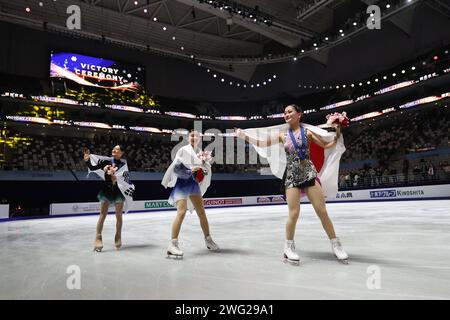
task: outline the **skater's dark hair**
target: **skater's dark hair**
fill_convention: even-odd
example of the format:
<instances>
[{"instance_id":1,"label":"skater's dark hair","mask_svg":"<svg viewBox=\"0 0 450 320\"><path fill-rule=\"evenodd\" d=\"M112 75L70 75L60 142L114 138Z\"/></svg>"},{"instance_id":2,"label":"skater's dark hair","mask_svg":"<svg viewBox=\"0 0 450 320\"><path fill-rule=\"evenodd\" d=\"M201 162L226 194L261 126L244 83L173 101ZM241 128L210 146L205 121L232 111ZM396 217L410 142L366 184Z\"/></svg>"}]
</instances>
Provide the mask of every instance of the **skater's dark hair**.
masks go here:
<instances>
[{"instance_id":1,"label":"skater's dark hair","mask_svg":"<svg viewBox=\"0 0 450 320\"><path fill-rule=\"evenodd\" d=\"M288 107L292 107L297 111L295 112L302 113L303 113L303 111L301 107L296 104L289 104L291 105L287 105L286 108Z\"/></svg>"},{"instance_id":2,"label":"skater's dark hair","mask_svg":"<svg viewBox=\"0 0 450 320\"><path fill-rule=\"evenodd\" d=\"M119 146L120 152L121 150L124 154L125 152L125 147L121 144L116 145Z\"/></svg>"},{"instance_id":3,"label":"skater's dark hair","mask_svg":"<svg viewBox=\"0 0 450 320\"><path fill-rule=\"evenodd\" d=\"M118 144L114 146L118 146L120 150L123 154L122 153L121 159L126 160L126 156L125 155L126 153L124 145L120 144Z\"/></svg>"}]
</instances>

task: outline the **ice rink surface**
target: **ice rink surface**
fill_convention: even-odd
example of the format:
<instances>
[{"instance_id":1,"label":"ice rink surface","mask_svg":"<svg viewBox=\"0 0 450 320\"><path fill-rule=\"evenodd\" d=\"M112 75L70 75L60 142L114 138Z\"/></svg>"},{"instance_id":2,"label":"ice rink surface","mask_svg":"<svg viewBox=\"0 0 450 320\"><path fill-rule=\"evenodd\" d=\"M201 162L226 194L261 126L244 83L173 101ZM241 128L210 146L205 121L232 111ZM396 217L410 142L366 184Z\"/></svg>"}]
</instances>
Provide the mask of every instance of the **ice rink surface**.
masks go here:
<instances>
[{"instance_id":1,"label":"ice rink surface","mask_svg":"<svg viewBox=\"0 0 450 320\"><path fill-rule=\"evenodd\" d=\"M345 249L350 255L349 266L337 262L331 252L330 244L311 205L301 204L301 216L297 226L296 241L301 260L301 266L294 266L281 262L287 209L286 205L251 207L207 209L213 238L222 249L220 253L209 252L205 247L197 216L188 212L182 228L180 239L185 255L183 260L166 259L165 254L170 236L170 226L176 211L124 215L123 246L118 252L114 247L115 217L111 214L106 221L103 236L104 248L102 253L92 252L97 216L90 216L18 221L0 223L0 299L413 299L450 299L450 201L431 201L352 203L328 204L328 210ZM79 289L68 290L67 282L74 279L70 266L78 266L81 273Z\"/></svg>"}]
</instances>

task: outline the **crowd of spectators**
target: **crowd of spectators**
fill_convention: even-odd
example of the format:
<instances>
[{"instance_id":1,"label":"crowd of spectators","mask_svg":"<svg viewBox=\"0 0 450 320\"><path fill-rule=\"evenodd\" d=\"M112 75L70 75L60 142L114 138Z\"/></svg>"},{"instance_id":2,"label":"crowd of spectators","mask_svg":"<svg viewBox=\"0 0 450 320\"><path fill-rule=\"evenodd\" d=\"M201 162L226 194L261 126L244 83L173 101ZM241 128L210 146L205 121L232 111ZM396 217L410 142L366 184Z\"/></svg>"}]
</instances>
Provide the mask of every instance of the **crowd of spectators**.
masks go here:
<instances>
[{"instance_id":1,"label":"crowd of spectators","mask_svg":"<svg viewBox=\"0 0 450 320\"><path fill-rule=\"evenodd\" d=\"M124 146L129 167L132 171L155 172L164 172L170 164L172 149L179 143L159 139L133 135L125 135L119 138L107 135L98 135L91 139L74 137L34 136L29 136L29 143L22 143L9 150L8 160L3 166L3 170L26 170L30 171L47 170L68 170L81 171L87 169L82 160L82 151L86 146L92 154L110 155L112 148L119 143ZM234 164L230 159L218 163L214 163L213 168L214 172L228 173L257 171L261 164L237 164L237 153L235 144L234 160ZM249 152L249 144L245 146L247 160ZM225 155L225 148L222 153Z\"/></svg>"},{"instance_id":2,"label":"crowd of spectators","mask_svg":"<svg viewBox=\"0 0 450 320\"><path fill-rule=\"evenodd\" d=\"M130 161L130 165L134 170L143 171L164 171L170 163L170 152L173 145L169 142L164 142L157 139L143 139L136 137L128 137L125 135L119 139L108 135L95 136L91 139L74 137L62 137L30 136L31 140L29 144L23 143L11 149L4 169L17 170L85 170L86 168L82 160L83 148L88 148L93 154L106 155L110 155L114 145L121 144L125 146L126 152L126 156Z\"/></svg>"},{"instance_id":3,"label":"crowd of spectators","mask_svg":"<svg viewBox=\"0 0 450 320\"><path fill-rule=\"evenodd\" d=\"M411 165L409 160L398 161L391 164L391 166L375 166L365 165L362 169L346 170L341 170L339 177L339 188L352 188L373 187L397 185L403 185L434 182L445 180L450 180L450 155L447 158L437 157L426 160L423 158Z\"/></svg>"},{"instance_id":4,"label":"crowd of spectators","mask_svg":"<svg viewBox=\"0 0 450 320\"><path fill-rule=\"evenodd\" d=\"M383 126L371 127L363 129L357 136L346 145L347 150L343 156L343 162L373 159L384 161L392 160L396 156L401 156L405 154L443 148L450 146L450 112L447 107L442 109L432 109L426 112L418 112L403 118L393 124L389 123Z\"/></svg>"}]
</instances>

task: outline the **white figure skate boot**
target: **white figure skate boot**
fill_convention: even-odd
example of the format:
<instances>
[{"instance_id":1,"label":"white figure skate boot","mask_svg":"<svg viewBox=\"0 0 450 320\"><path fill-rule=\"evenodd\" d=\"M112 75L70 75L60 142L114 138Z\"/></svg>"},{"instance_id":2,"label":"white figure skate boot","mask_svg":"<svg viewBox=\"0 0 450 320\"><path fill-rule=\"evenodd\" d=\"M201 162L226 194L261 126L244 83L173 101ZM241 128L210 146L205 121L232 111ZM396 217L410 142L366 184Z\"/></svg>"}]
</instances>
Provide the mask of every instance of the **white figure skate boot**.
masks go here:
<instances>
[{"instance_id":1,"label":"white figure skate boot","mask_svg":"<svg viewBox=\"0 0 450 320\"><path fill-rule=\"evenodd\" d=\"M169 246L167 250L167 257L169 258L182 259L183 257L183 252L179 247L178 239L173 239L172 241L171 239Z\"/></svg>"},{"instance_id":2,"label":"white figure skate boot","mask_svg":"<svg viewBox=\"0 0 450 320\"><path fill-rule=\"evenodd\" d=\"M205 239L205 243L208 250L217 252L221 250L220 249L218 245L212 240L211 236L208 235Z\"/></svg>"},{"instance_id":3,"label":"white figure skate boot","mask_svg":"<svg viewBox=\"0 0 450 320\"><path fill-rule=\"evenodd\" d=\"M299 255L295 252L295 242L292 240L287 240L285 241L284 252L284 262L287 262L295 265L299 265L300 261Z\"/></svg>"},{"instance_id":4,"label":"white figure skate boot","mask_svg":"<svg viewBox=\"0 0 450 320\"><path fill-rule=\"evenodd\" d=\"M331 239L331 242L332 250L336 258L341 262L345 264L348 264L348 255L344 250L341 243L339 238L333 238L335 239Z\"/></svg>"}]
</instances>

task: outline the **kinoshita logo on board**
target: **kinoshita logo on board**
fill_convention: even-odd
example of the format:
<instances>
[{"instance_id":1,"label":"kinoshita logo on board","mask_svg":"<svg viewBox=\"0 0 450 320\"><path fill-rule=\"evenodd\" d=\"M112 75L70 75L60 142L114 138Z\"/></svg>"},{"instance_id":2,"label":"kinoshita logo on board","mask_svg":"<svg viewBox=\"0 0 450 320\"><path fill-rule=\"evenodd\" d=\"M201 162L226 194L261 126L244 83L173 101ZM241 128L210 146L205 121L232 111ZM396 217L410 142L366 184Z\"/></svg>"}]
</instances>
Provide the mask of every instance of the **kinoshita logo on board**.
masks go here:
<instances>
[{"instance_id":1,"label":"kinoshita logo on board","mask_svg":"<svg viewBox=\"0 0 450 320\"><path fill-rule=\"evenodd\" d=\"M407 197L411 197L424 196L425 194L424 190L422 189L414 189L412 190L385 190L371 191L370 193L370 197L373 198L388 198Z\"/></svg>"}]
</instances>

